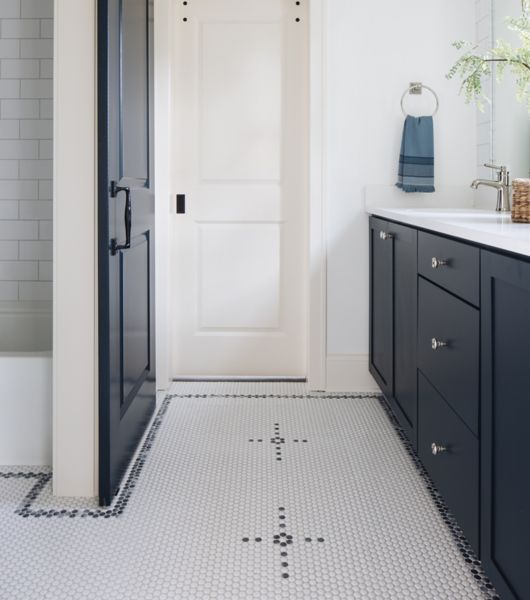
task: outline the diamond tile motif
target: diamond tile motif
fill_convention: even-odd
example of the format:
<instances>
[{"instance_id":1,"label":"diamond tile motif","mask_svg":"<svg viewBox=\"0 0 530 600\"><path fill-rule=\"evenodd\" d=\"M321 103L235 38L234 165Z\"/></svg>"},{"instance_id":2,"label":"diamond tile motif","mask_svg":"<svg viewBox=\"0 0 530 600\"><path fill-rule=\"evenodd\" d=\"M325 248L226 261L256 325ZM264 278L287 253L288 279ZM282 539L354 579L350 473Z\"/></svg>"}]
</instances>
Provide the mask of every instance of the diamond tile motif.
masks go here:
<instances>
[{"instance_id":1,"label":"diamond tile motif","mask_svg":"<svg viewBox=\"0 0 530 600\"><path fill-rule=\"evenodd\" d=\"M448 600L497 598L496 592L482 573L480 565L382 400L373 394L309 394L303 383L215 382L184 382L173 385L151 426L112 506L102 510L93 499L62 499L51 496L50 471L24 467L0 469L0 599L13 600L210 600L284 600L359 599Z\"/></svg>"}]
</instances>

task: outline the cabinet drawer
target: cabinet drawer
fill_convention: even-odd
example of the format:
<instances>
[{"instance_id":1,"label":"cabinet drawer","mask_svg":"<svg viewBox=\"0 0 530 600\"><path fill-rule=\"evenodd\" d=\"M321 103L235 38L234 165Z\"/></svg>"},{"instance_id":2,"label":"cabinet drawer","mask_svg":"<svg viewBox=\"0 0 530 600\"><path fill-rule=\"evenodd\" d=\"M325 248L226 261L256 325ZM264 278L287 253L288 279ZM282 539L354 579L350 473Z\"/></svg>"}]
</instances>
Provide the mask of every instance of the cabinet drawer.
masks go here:
<instances>
[{"instance_id":1,"label":"cabinet drawer","mask_svg":"<svg viewBox=\"0 0 530 600\"><path fill-rule=\"evenodd\" d=\"M479 311L429 282L420 277L418 282L419 290L418 351L418 366L437 389L477 436L478 434L479 372Z\"/></svg>"},{"instance_id":2,"label":"cabinet drawer","mask_svg":"<svg viewBox=\"0 0 530 600\"><path fill-rule=\"evenodd\" d=\"M479 452L478 441L444 400L419 371L418 434L418 454L430 476L476 552L479 553Z\"/></svg>"},{"instance_id":3,"label":"cabinet drawer","mask_svg":"<svg viewBox=\"0 0 530 600\"><path fill-rule=\"evenodd\" d=\"M480 282L480 254L478 248L425 232L420 232L418 238L418 269L420 274L478 307L479 304Z\"/></svg>"}]
</instances>

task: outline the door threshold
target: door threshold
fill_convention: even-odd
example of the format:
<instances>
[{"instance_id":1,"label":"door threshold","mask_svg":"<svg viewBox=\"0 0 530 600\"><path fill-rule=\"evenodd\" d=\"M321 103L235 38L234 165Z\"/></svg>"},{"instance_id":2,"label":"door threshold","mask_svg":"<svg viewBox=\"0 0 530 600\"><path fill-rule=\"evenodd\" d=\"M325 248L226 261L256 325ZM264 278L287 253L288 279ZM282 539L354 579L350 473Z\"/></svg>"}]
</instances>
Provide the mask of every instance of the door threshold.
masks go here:
<instances>
[{"instance_id":1,"label":"door threshold","mask_svg":"<svg viewBox=\"0 0 530 600\"><path fill-rule=\"evenodd\" d=\"M174 377L172 382L230 382L261 383L259 382L268 383L274 382L283 383L306 383L307 379L304 377L289 377L267 376L236 376L238 377L230 376L197 376L195 377Z\"/></svg>"}]
</instances>

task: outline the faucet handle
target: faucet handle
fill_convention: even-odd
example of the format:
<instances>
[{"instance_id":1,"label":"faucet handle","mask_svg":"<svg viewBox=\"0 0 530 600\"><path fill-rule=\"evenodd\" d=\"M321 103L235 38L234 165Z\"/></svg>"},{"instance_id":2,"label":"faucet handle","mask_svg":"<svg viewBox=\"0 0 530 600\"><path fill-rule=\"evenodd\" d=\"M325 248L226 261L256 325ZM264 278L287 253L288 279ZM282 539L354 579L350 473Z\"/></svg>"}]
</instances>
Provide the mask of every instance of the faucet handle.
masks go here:
<instances>
[{"instance_id":1,"label":"faucet handle","mask_svg":"<svg viewBox=\"0 0 530 600\"><path fill-rule=\"evenodd\" d=\"M503 173L507 172L509 169L508 167L504 165L500 166L493 165L493 164L486 163L485 162L484 167L492 169L500 172Z\"/></svg>"},{"instance_id":2,"label":"faucet handle","mask_svg":"<svg viewBox=\"0 0 530 600\"><path fill-rule=\"evenodd\" d=\"M509 167L504 165L500 166L493 165L485 162L484 167L492 169L498 172L498 181L508 186L510 185L510 178Z\"/></svg>"}]
</instances>

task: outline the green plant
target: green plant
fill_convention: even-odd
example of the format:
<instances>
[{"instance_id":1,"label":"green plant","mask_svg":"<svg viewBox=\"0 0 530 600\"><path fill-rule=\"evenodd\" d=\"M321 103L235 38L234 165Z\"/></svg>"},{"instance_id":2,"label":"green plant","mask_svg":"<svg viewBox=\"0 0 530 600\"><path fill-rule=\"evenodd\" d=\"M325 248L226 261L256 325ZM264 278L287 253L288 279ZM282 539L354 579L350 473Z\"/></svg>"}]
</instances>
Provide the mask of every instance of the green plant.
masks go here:
<instances>
[{"instance_id":1,"label":"green plant","mask_svg":"<svg viewBox=\"0 0 530 600\"><path fill-rule=\"evenodd\" d=\"M483 100L489 101L483 90L483 79L491 76L494 68L497 81L501 81L507 69L516 77L516 94L519 101L524 101L530 113L530 0L522 0L522 15L518 17L508 17L505 22L509 30L516 32L520 40L520 46L516 47L504 40L497 40L494 47L483 51L476 45L466 41L458 41L452 44L458 50L464 53L453 66L446 77L450 80L456 76L462 77L461 91L467 102L476 101L480 109L483 110Z\"/></svg>"}]
</instances>

